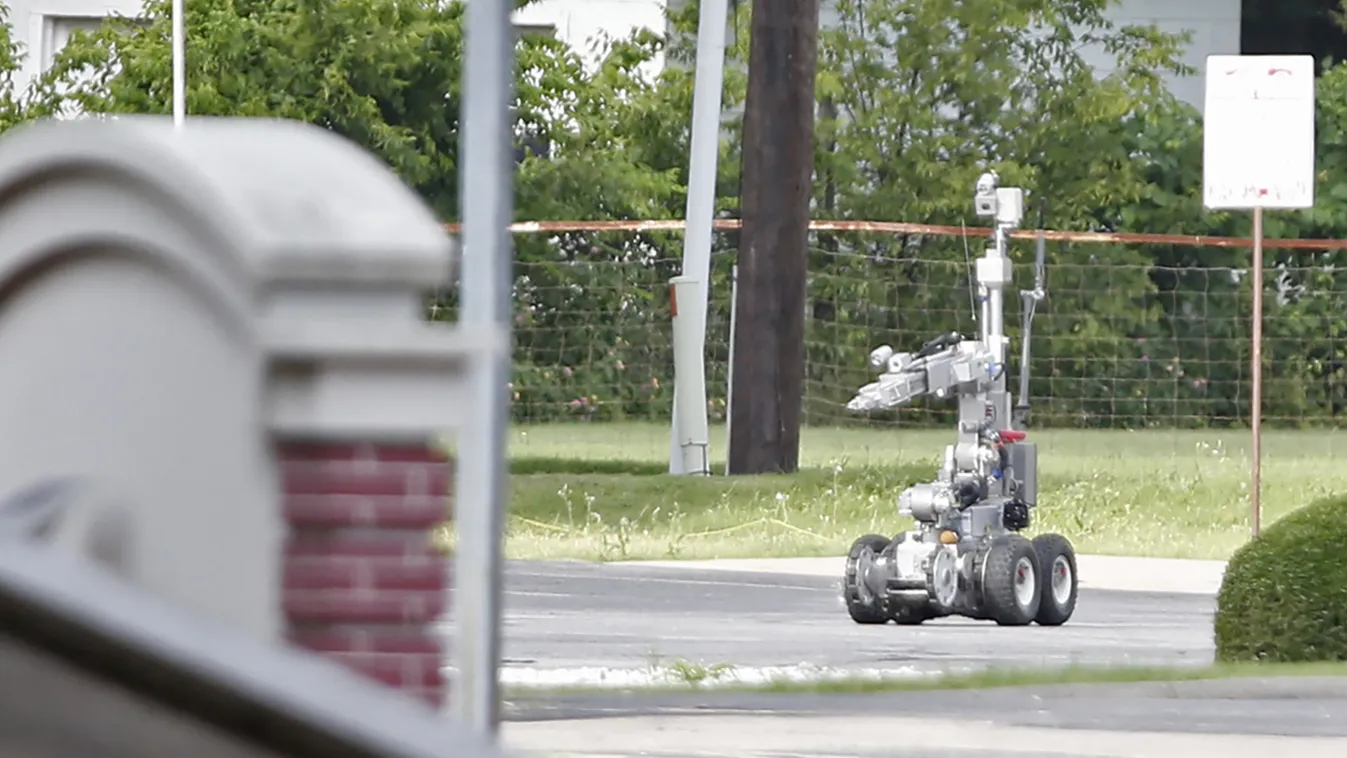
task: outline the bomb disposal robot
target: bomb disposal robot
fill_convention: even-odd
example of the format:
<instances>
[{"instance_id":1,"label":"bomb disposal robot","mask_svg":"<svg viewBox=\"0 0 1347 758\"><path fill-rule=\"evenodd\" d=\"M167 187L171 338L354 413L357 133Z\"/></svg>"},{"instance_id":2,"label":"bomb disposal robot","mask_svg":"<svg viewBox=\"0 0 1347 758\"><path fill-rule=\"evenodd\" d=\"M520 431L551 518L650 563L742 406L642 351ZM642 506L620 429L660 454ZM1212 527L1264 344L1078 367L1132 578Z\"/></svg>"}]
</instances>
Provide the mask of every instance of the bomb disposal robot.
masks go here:
<instances>
[{"instance_id":1,"label":"bomb disposal robot","mask_svg":"<svg viewBox=\"0 0 1347 758\"><path fill-rule=\"evenodd\" d=\"M1009 340L1003 329L1004 290L1012 282L1012 264L1006 252L1009 232L1018 226L1023 216L1023 190L999 187L994 172L978 179L975 200L977 214L995 219L993 244L977 262L980 340L967 340L955 332L932 339L916 353L896 353L886 344L870 354L871 367L882 372L878 380L860 389L847 406L852 412L895 408L921 395L958 399L959 418L956 443L945 448L944 462L935 481L913 485L898 496L899 514L914 518L917 527L894 538L868 534L856 540L848 556L843 590L850 617L861 624L919 624L926 620L956 614L1011 625L1061 625L1072 616L1077 600L1076 562L1072 545L1059 534L1043 534L1031 540L1019 533L1028 527L1037 492L1036 444L1026 441L1031 320L1037 303L1044 297L1044 242L1039 239L1034 289L1020 292L1024 306L1018 403L1013 410L1005 382Z\"/></svg>"}]
</instances>

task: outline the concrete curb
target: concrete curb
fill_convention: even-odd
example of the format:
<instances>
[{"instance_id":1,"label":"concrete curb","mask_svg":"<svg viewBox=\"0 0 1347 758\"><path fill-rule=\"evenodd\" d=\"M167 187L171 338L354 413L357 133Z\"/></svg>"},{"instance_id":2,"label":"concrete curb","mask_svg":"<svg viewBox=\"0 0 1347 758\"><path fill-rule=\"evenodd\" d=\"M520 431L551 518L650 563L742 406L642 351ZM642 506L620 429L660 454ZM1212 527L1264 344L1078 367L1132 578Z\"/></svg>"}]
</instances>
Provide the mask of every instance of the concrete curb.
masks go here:
<instances>
[{"instance_id":1,"label":"concrete curb","mask_svg":"<svg viewBox=\"0 0 1347 758\"><path fill-rule=\"evenodd\" d=\"M1219 561L1088 555L1078 555L1077 559L1080 587L1091 589L1118 591L1215 595L1219 590L1224 573L1225 561ZM662 568L715 571L732 571L818 577L842 577L844 559L840 557L635 561L623 562L629 565Z\"/></svg>"},{"instance_id":2,"label":"concrete curb","mask_svg":"<svg viewBox=\"0 0 1347 758\"><path fill-rule=\"evenodd\" d=\"M1307 676L1241 677L1109 684L1105 683L1053 685L1025 689L1043 697L1106 696L1136 696L1155 699L1273 700L1288 699L1347 699L1347 676Z\"/></svg>"},{"instance_id":3,"label":"concrete curb","mask_svg":"<svg viewBox=\"0 0 1347 758\"><path fill-rule=\"evenodd\" d=\"M903 712L906 702L943 703L953 710L970 695L968 690L952 689L927 690L901 690L855 693L719 691L715 690L633 691L558 693L542 690L516 693L510 698L508 719L514 721L541 721L566 719L763 712L800 715L839 713L860 714L881 711ZM1096 682L989 687L977 691L984 704L995 698L1005 701L1093 699L1164 700L1347 700L1347 676L1305 676L1235 677L1222 679L1122 682Z\"/></svg>"},{"instance_id":4,"label":"concrete curb","mask_svg":"<svg viewBox=\"0 0 1347 758\"><path fill-rule=\"evenodd\" d=\"M1340 758L1347 749L1347 739L1329 736L1308 737L1271 734L1125 731L1010 724L952 718L915 717L890 714L799 716L763 712L755 713L615 717L605 720L600 728L587 721L514 722L502 728L503 741L509 748L552 755L594 758L623 755L698 757L804 755L826 756L895 754L895 744L905 754L1003 756L1026 754L1111 758L1187 758L1204 755L1228 758L1263 758L1273 754L1295 755L1301 758Z\"/></svg>"}]
</instances>

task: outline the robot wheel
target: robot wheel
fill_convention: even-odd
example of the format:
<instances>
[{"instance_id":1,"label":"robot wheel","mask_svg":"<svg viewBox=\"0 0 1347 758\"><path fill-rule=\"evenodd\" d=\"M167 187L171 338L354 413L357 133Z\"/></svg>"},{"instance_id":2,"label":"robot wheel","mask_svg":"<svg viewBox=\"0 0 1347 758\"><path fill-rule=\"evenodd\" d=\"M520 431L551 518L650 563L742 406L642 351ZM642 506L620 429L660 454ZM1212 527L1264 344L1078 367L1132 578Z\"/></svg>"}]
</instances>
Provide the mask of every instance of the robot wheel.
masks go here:
<instances>
[{"instance_id":1,"label":"robot wheel","mask_svg":"<svg viewBox=\"0 0 1347 758\"><path fill-rule=\"evenodd\" d=\"M875 560L891 543L890 538L879 535L869 534L856 539L848 554L843 586L843 596L849 615L858 624L885 624L890 620L883 599L877 596L871 588L870 572L876 569Z\"/></svg>"}]
</instances>

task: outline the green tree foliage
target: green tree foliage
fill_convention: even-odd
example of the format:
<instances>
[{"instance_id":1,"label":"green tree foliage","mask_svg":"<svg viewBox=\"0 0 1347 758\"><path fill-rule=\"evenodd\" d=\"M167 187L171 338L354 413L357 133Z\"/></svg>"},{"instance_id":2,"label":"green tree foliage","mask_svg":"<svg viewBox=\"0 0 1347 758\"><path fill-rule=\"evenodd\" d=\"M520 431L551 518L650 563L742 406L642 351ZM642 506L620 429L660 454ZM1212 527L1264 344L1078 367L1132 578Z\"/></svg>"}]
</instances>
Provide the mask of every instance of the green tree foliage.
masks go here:
<instances>
[{"instance_id":1,"label":"green tree foliage","mask_svg":"<svg viewBox=\"0 0 1347 758\"><path fill-rule=\"evenodd\" d=\"M957 225L985 224L972 215L971 190L980 172L995 168L1005 184L1027 187L1026 224L1059 229L1110 231L1123 227L1123 216L1145 200L1166 208L1176 191L1153 183L1153 158L1137 142L1152 124L1175 128L1184 111L1166 91L1160 76L1190 72L1177 61L1183 38L1148 27L1117 26L1106 17L1107 0L992 0L971 4L953 0L838 0L836 25L823 33L819 91L826 108L818 129L819 201L834 217ZM1038 418L1068 424L1135 423L1145 417L1156 387L1147 386L1146 338L1151 337L1162 314L1148 273L1146 252L1118 246L1071 246L1050 250L1052 295L1039 323L1036 395L1053 398ZM910 347L951 328L976 333L969 302L970 259L982 255L982 242L926 237L891 239L855 235L822 240L812 267L828 271L815 292L815 320L828 334L819 347L831 354L811 360L811 382L840 394L866 380L859 356L879 340ZM816 412L826 414L846 397L818 393L813 399ZM1111 73L1099 78L1081 51L1090 49ZM1022 262L1033 250L1021 244L1017 253Z\"/></svg>"},{"instance_id":2,"label":"green tree foliage","mask_svg":"<svg viewBox=\"0 0 1347 758\"><path fill-rule=\"evenodd\" d=\"M1164 76L1189 72L1179 62L1183 37L1110 21L1109 0L838 0L826 5L820 41L815 197L818 217L978 226L969 197L978 173L995 168L1005 184L1028 187L1026 225L1058 229L1247 235L1247 215L1205 212L1201 203L1201 118L1164 89ZM375 151L448 221L458 214L457 156L464 13L462 2L366 0L188 0L188 113L290 117L324 125ZM1081 426L1222 423L1247 416L1250 282L1246 250L1206 247L1049 244L1049 295L1035 323L1037 421ZM518 39L516 217L525 220L682 218L686 201L696 0L670 4L670 34L641 31L603 44L594 63L544 34ZM672 374L666 281L680 271L681 233L563 233L516 236L516 415L519 419L668 417ZM880 341L905 349L952 328L974 333L969 280L983 240L871 234L815 234L811 263L806 419L836 422L852 389L869 380L863 356ZM1340 253L1269 251L1267 415L1331 422L1347 393L1340 336L1345 325ZM33 103L0 93L0 127L34 114L74 108L88 112L169 112L171 79L168 0L151 0L139 23L111 23L95 34L76 34L44 78ZM1328 64L1319 85L1319 204L1308 212L1268 214L1268 236L1346 236L1347 69ZM735 3L727 55L718 203L723 216L737 213L740 112L744 97L749 3ZM707 366L715 411L721 408L734 234L716 234ZM431 303L434 318L454 318L454 295L444 292ZM0 72L13 67L18 48L0 39ZM1006 316L1013 338L1018 331L1018 300L1011 290ZM1012 254L1021 265L1032 259L1033 244L1015 243ZM640 72L662 57L667 63L653 79ZM1029 267L1020 265L1015 288L1027 282Z\"/></svg>"},{"instance_id":3,"label":"green tree foliage","mask_svg":"<svg viewBox=\"0 0 1347 758\"><path fill-rule=\"evenodd\" d=\"M289 0L185 0L185 15L192 31L186 36L187 80L186 110L192 115L268 116L296 119L322 125L373 150L447 217L457 212L456 162L463 10L459 3L383 2L340 0L318 3ZM48 97L85 112L169 114L172 90L170 1L149 0L139 22L108 23L94 34L76 33L53 64L44 87Z\"/></svg>"},{"instance_id":4,"label":"green tree foliage","mask_svg":"<svg viewBox=\"0 0 1347 758\"><path fill-rule=\"evenodd\" d=\"M462 2L343 0L319 4L278 0L187 0L187 109L190 116L225 115L285 117L323 125L376 152L448 221L458 214L457 151L465 14ZM515 133L522 158L516 169L515 216L532 220L674 218L683 215L692 79L690 67L674 65L652 82L641 77L640 68L663 54L676 64L690 59L687 45L668 45L660 35L644 31L605 43L596 66L588 66L563 43L544 35L522 34L516 45ZM516 299L518 334L515 385L520 415L568 407L577 415L665 412L670 362L667 345L650 337L669 324L663 284L677 272L681 235L561 235L517 238ZM138 23L109 23L94 34L75 34L44 79L42 93L49 107L93 113L168 113L171 106L171 23L168 0L151 0ZM430 311L436 319L455 317L455 297L451 291L436 298ZM734 195L735 144L725 144L725 190ZM733 72L727 79L726 105L735 107L743 76ZM678 14L675 24L695 23L695 11Z\"/></svg>"},{"instance_id":5,"label":"green tree foliage","mask_svg":"<svg viewBox=\"0 0 1347 758\"><path fill-rule=\"evenodd\" d=\"M20 85L19 80L28 52L22 44L15 39L9 5L0 2L0 133L34 118L50 115L50 110L34 96L34 87Z\"/></svg>"},{"instance_id":6,"label":"green tree foliage","mask_svg":"<svg viewBox=\"0 0 1347 758\"><path fill-rule=\"evenodd\" d=\"M667 281L680 272L681 233L563 233L517 236L515 391L517 419L552 419L559 413L581 418L667 417L672 394ZM578 58L558 47L536 49L538 71L550 66L560 73L520 79L520 103L547 103L536 111L536 129L545 130L551 150L546 156L527 156L518 167L516 208L519 218L533 220L682 218L685 208L693 82L690 46L641 29L626 39L609 40L599 47L597 64L587 71ZM723 197L737 194L737 142L729 139L721 146L720 191ZM731 110L742 102L743 73L727 71L724 102ZM675 31L695 28L695 10L683 10L672 17ZM662 56L669 63L653 81L642 77L641 69ZM722 292L728 287L723 264L715 286ZM452 298L445 298L443 314L453 314Z\"/></svg>"},{"instance_id":7,"label":"green tree foliage","mask_svg":"<svg viewBox=\"0 0 1347 758\"><path fill-rule=\"evenodd\" d=\"M1347 318L1347 251L1291 250L1268 250L1265 334L1269 348L1265 350L1264 369L1267 374L1269 414L1305 418L1311 424L1334 424L1347 401ZM1329 63L1319 78L1316 89L1317 174L1315 207L1306 211L1268 214L1267 235L1289 238L1347 238L1347 138L1347 66Z\"/></svg>"}]
</instances>

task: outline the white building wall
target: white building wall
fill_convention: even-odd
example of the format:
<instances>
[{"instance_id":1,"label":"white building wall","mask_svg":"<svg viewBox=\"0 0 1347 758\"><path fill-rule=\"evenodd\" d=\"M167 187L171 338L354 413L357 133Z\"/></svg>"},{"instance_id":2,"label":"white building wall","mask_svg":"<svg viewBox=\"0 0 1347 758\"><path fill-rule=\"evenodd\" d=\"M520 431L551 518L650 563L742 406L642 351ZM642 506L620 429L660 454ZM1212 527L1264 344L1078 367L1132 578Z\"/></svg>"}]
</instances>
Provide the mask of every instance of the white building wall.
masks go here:
<instances>
[{"instance_id":1,"label":"white building wall","mask_svg":"<svg viewBox=\"0 0 1347 758\"><path fill-rule=\"evenodd\" d=\"M1191 39L1183 57L1184 62L1196 70L1195 75L1184 77L1168 77L1170 90L1175 96L1202 110L1204 102L1205 57L1214 54L1240 54L1241 0L1124 0L1107 12L1109 16L1118 26L1153 23L1163 31L1171 33L1191 32ZM1100 50L1085 50L1083 56L1103 74L1111 72L1107 57Z\"/></svg>"},{"instance_id":2,"label":"white building wall","mask_svg":"<svg viewBox=\"0 0 1347 758\"><path fill-rule=\"evenodd\" d=\"M519 25L547 25L555 28L557 37L566 42L591 65L597 62L596 44L605 37L624 38L642 27L664 33L666 0L540 0L515 13L515 23ZM643 69L642 73L654 77L663 67L662 55Z\"/></svg>"},{"instance_id":3,"label":"white building wall","mask_svg":"<svg viewBox=\"0 0 1347 758\"><path fill-rule=\"evenodd\" d=\"M16 86L23 88L50 65L55 55L76 29L96 29L101 20L111 15L133 16L139 14L143 0L8 0L10 24L17 42L23 47L25 58Z\"/></svg>"}]
</instances>

